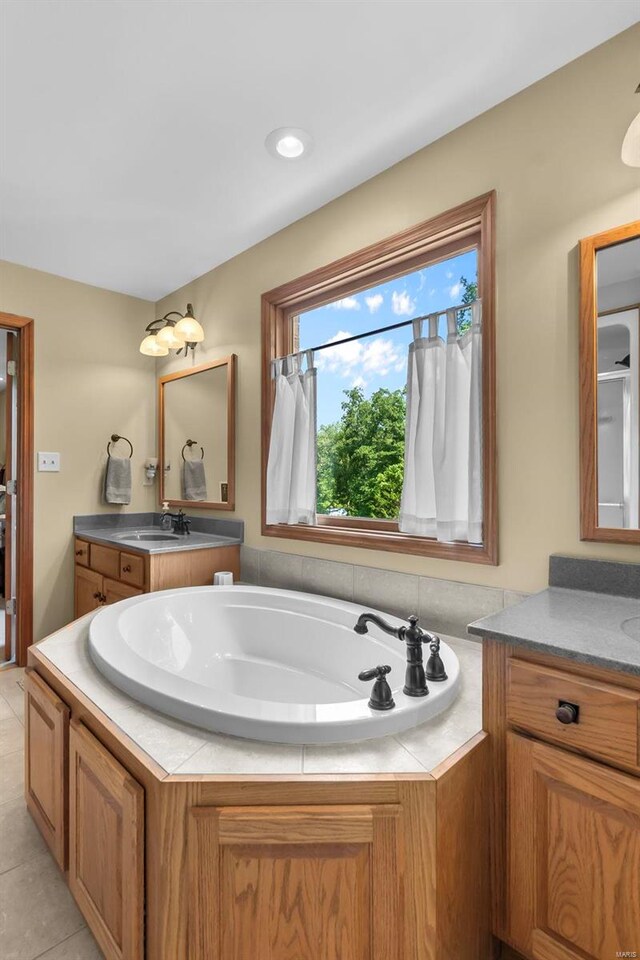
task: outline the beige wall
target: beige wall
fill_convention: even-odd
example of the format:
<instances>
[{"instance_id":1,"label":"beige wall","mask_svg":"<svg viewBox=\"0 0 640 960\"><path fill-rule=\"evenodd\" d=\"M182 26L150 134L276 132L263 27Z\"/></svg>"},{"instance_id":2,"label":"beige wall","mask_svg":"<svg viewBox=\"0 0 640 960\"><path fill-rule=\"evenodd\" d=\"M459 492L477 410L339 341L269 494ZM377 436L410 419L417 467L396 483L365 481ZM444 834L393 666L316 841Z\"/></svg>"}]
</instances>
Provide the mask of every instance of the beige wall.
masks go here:
<instances>
[{"instance_id":1,"label":"beige wall","mask_svg":"<svg viewBox=\"0 0 640 960\"><path fill-rule=\"evenodd\" d=\"M546 584L548 555L554 551L638 561L640 550L631 546L581 543L579 537L578 417L578 239L640 216L637 172L621 164L620 149L624 133L638 106L635 90L640 32L638 25L408 159L162 300L157 315L191 302L206 331L206 348L197 359L238 353L237 515L246 521L245 538L249 545L521 590L533 590ZM497 307L500 564L497 568L264 538L260 534L260 293L493 188L498 192L497 253Z\"/></svg>"},{"instance_id":2,"label":"beige wall","mask_svg":"<svg viewBox=\"0 0 640 960\"><path fill-rule=\"evenodd\" d=\"M154 362L137 351L144 327L153 317L153 304L12 264L0 263L0 309L35 319L35 449L61 453L61 473L36 473L34 569L35 589L34 635L37 640L73 618L73 581L72 518L75 514L155 509L155 489L143 486L143 458L155 454L154 393ZM100 502L107 441L113 431L128 436L134 445L132 504L129 508L107 507Z\"/></svg>"}]
</instances>

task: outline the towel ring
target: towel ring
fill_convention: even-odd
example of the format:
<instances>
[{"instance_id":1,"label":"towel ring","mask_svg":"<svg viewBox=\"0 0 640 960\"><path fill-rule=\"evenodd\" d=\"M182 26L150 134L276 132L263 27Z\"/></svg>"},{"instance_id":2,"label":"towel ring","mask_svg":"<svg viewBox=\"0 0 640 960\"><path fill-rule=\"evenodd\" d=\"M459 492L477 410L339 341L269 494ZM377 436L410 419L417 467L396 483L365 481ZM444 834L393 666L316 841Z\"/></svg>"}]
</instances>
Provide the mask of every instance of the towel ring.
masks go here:
<instances>
[{"instance_id":1,"label":"towel ring","mask_svg":"<svg viewBox=\"0 0 640 960\"><path fill-rule=\"evenodd\" d=\"M182 449L181 454L183 461L187 461L186 460L184 453L186 447L190 448L197 445L197 441L189 439L184 444ZM205 459L204 458L204 449L201 445L201 460Z\"/></svg>"},{"instance_id":2,"label":"towel ring","mask_svg":"<svg viewBox=\"0 0 640 960\"><path fill-rule=\"evenodd\" d=\"M130 448L130 452L129 459L131 459L133 455L133 446L131 442L128 438L116 434L112 434L110 440L107 445L107 449L108 457L111 457L110 448L111 444L116 442L120 440L124 440L128 444Z\"/></svg>"}]
</instances>

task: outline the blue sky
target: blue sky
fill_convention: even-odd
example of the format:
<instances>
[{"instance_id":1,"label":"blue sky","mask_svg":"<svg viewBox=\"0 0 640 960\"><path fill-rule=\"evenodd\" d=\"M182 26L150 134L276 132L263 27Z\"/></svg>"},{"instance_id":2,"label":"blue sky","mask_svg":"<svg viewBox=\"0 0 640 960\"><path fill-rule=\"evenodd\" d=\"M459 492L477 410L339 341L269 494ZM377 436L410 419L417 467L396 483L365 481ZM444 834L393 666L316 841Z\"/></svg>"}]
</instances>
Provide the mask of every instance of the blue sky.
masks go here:
<instances>
[{"instance_id":1,"label":"blue sky","mask_svg":"<svg viewBox=\"0 0 640 960\"><path fill-rule=\"evenodd\" d=\"M475 250L387 282L300 315L300 350L447 308L461 302L462 290L459 282L462 275L470 282L475 281L477 272L477 255ZM367 398L380 386L391 390L402 388L406 382L407 349L412 337L411 325L401 329L316 353L318 373L318 426L339 421L344 390L361 385Z\"/></svg>"}]
</instances>

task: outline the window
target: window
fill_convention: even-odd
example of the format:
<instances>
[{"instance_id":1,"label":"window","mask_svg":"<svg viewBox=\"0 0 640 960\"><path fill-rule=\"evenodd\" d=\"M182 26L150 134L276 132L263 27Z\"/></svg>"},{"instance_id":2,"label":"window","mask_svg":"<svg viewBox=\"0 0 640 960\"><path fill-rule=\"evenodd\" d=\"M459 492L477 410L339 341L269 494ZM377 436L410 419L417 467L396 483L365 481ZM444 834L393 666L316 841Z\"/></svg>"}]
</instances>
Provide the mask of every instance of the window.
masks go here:
<instances>
[{"instance_id":1,"label":"window","mask_svg":"<svg viewBox=\"0 0 640 960\"><path fill-rule=\"evenodd\" d=\"M273 395L269 362L278 356L331 343L338 344L316 352L318 449L317 454L317 516L315 524L266 524L263 476L263 534L488 563L496 563L493 283L493 195L488 195L263 295L263 465L266 473ZM441 542L429 537L400 533L398 523L404 456L407 354L413 335L411 323L391 331L383 328L475 300L479 295L483 302L482 417L483 543ZM470 310L457 313L458 329L462 332L470 322ZM439 334L446 340L446 316L439 319Z\"/></svg>"},{"instance_id":2,"label":"window","mask_svg":"<svg viewBox=\"0 0 640 960\"><path fill-rule=\"evenodd\" d=\"M413 335L411 319L477 299L477 247L466 251L310 310L293 317L294 349L303 351L323 344L316 356L317 382L317 516L398 520L403 479L406 414L406 382L408 351ZM470 326L470 310L458 313L458 328L461 332ZM439 316L439 336L447 340L446 314ZM397 329L384 330L402 323Z\"/></svg>"}]
</instances>

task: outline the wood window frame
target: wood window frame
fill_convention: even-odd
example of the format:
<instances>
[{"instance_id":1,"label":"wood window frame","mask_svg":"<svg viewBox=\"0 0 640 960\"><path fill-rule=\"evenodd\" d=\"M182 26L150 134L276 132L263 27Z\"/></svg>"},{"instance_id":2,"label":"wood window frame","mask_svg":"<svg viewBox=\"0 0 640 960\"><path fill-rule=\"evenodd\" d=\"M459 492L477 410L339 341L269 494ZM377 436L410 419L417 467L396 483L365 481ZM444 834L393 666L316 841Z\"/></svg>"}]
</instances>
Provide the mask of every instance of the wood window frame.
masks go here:
<instances>
[{"instance_id":1,"label":"wood window frame","mask_svg":"<svg viewBox=\"0 0 640 960\"><path fill-rule=\"evenodd\" d=\"M579 358L580 374L579 389L580 433L580 486L581 540L633 544L640 544L640 529L604 527L599 526L598 481L598 436L597 419L598 375L597 345L598 331L596 258L598 251L640 237L640 219L580 240L579 247L580 269L580 335ZM632 305L604 313L621 312L626 309L634 309Z\"/></svg>"},{"instance_id":2,"label":"wood window frame","mask_svg":"<svg viewBox=\"0 0 640 960\"><path fill-rule=\"evenodd\" d=\"M442 214L262 294L262 532L264 536L347 546L493 565L498 563L495 349L495 219L496 193L492 191L458 206ZM411 271L448 258L474 246L478 247L478 292L483 304L483 358L482 381L483 411L483 516L484 542L480 545L457 542L443 543L434 539L400 533L396 521L364 518L320 517L315 525L295 524L266 524L266 477L274 394L271 367L272 359L293 352L293 316Z\"/></svg>"}]
</instances>

